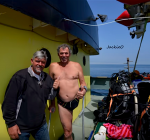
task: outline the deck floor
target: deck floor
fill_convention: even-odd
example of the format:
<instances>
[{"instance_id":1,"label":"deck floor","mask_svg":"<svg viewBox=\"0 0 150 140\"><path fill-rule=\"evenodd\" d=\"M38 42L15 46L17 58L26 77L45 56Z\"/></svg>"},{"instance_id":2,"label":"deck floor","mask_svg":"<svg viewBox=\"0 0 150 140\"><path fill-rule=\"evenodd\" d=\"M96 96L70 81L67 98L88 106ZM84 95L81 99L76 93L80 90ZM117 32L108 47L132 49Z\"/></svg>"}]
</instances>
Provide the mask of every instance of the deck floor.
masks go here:
<instances>
[{"instance_id":1,"label":"deck floor","mask_svg":"<svg viewBox=\"0 0 150 140\"><path fill-rule=\"evenodd\" d=\"M84 126L85 140L88 139L89 136L91 132L94 128L94 126L93 119L95 118L93 114L93 111L97 109L97 103L102 100L104 96L97 96L91 95L91 100L89 104L85 107L84 112ZM83 140L82 135L82 117L80 118L78 117L73 123L73 131L75 139L73 140Z\"/></svg>"}]
</instances>

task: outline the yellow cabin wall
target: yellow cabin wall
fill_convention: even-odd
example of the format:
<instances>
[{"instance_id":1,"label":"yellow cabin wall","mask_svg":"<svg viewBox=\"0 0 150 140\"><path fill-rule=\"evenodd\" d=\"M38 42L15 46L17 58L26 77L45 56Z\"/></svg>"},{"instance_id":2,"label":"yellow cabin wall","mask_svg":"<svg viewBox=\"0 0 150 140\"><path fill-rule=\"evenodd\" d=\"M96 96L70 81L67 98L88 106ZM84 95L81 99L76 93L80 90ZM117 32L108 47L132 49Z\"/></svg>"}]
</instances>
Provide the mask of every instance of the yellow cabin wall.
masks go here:
<instances>
[{"instance_id":1,"label":"yellow cabin wall","mask_svg":"<svg viewBox=\"0 0 150 140\"><path fill-rule=\"evenodd\" d=\"M1 5L0 6L0 13L5 12L7 13L5 14L0 15L0 49L1 47L0 56L0 62L1 66L0 75L0 109L2 104L4 97L5 91L9 81L14 73L21 69L22 69L26 68L30 66L30 60L34 52L41 49L41 48L45 48L48 49L51 54L51 62L55 62L59 61L56 50L58 46L64 43L68 44L72 47L68 42L67 40L67 36L65 35L59 36L55 36L56 28L50 26L44 27L40 27L33 30L35 31L31 31L32 23L33 19L23 14L8 8ZM90 74L89 55L84 52L83 50L79 48L79 51L77 55L71 55L70 60L73 61L80 63L83 69L83 71L85 78L86 83L88 88L88 92L86 93L85 100L85 106L89 103L91 99L90 92ZM51 116L50 137L52 140L56 140L62 135L63 131L60 122L59 118L57 104L56 107L56 112ZM0 110L0 140L10 140L9 136L8 135L5 123L2 116L2 111ZM80 100L79 105L74 111L73 114L73 121L75 120L82 109L82 100ZM46 113L47 123L49 118L49 113L47 107L46 109ZM83 56L87 57L86 58L86 64L84 67L83 62ZM48 67L43 70L48 73ZM20 30L22 29L26 29L24 30ZM9 13L9 15L6 14ZM32 136L31 139L33 139Z\"/></svg>"}]
</instances>

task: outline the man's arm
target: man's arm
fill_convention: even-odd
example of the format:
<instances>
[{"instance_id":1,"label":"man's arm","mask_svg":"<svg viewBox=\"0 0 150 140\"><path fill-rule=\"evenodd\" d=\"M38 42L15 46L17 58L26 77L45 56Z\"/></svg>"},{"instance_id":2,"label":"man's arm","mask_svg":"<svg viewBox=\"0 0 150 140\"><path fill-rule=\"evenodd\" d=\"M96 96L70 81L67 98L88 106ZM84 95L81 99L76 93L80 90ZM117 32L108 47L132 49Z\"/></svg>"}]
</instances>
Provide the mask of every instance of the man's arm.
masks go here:
<instances>
[{"instance_id":1,"label":"man's arm","mask_svg":"<svg viewBox=\"0 0 150 140\"><path fill-rule=\"evenodd\" d=\"M54 74L57 68L56 64L57 65L56 63L52 63L49 68L49 73L50 77L54 80L53 87L56 91L57 90L59 86L59 77L55 78L54 75L56 74Z\"/></svg>"},{"instance_id":2,"label":"man's arm","mask_svg":"<svg viewBox=\"0 0 150 140\"><path fill-rule=\"evenodd\" d=\"M4 99L2 106L3 117L8 127L12 127L12 126L16 125L16 112L17 100L18 100L17 96L19 91L19 87L16 76L13 76L9 83L8 87L7 87Z\"/></svg>"},{"instance_id":3,"label":"man's arm","mask_svg":"<svg viewBox=\"0 0 150 140\"><path fill-rule=\"evenodd\" d=\"M15 77L17 76L13 76L9 83L8 87L7 87L4 100L2 106L3 117L7 125L8 129L9 136L13 139L17 139L19 138L18 134L21 134L20 130L17 124L16 123L16 109L18 108L16 108L18 100L18 97L20 81Z\"/></svg>"},{"instance_id":4,"label":"man's arm","mask_svg":"<svg viewBox=\"0 0 150 140\"><path fill-rule=\"evenodd\" d=\"M49 67L49 74L52 79L54 79L54 74L53 70L55 65L54 63L51 63Z\"/></svg>"},{"instance_id":5,"label":"man's arm","mask_svg":"<svg viewBox=\"0 0 150 140\"><path fill-rule=\"evenodd\" d=\"M84 77L82 68L80 64L78 64L79 76L79 81L81 86L86 86L86 85Z\"/></svg>"},{"instance_id":6,"label":"man's arm","mask_svg":"<svg viewBox=\"0 0 150 140\"><path fill-rule=\"evenodd\" d=\"M54 80L54 72L53 74L54 64L52 62L49 67L49 73L50 77ZM49 108L50 112L54 112L55 110L55 97L52 101L51 99L51 103L48 104L50 104ZM53 88L54 88L54 87L53 86Z\"/></svg>"},{"instance_id":7,"label":"man's arm","mask_svg":"<svg viewBox=\"0 0 150 140\"><path fill-rule=\"evenodd\" d=\"M82 68L80 64L78 63L77 62L77 67L79 71L79 77L80 87L80 91L78 91L77 96L79 99L83 98L84 94L85 95L87 88L86 90L86 85L84 77Z\"/></svg>"}]
</instances>

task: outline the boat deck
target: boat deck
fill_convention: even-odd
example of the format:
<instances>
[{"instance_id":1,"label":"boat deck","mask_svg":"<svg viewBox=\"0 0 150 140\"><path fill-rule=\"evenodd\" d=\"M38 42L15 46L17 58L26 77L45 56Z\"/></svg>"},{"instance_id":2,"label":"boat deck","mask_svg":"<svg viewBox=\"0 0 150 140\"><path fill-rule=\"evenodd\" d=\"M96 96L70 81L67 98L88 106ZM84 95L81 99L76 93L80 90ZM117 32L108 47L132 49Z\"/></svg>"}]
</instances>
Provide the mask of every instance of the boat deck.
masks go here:
<instances>
[{"instance_id":1,"label":"boat deck","mask_svg":"<svg viewBox=\"0 0 150 140\"><path fill-rule=\"evenodd\" d=\"M91 132L94 128L94 126L93 119L95 118L93 114L93 111L97 109L97 103L102 100L104 96L97 96L91 95L91 100L89 104L85 107L84 112L84 126L85 140L88 139L89 136ZM74 140L83 140L82 135L82 115L79 119L79 117L73 122L73 126Z\"/></svg>"}]
</instances>

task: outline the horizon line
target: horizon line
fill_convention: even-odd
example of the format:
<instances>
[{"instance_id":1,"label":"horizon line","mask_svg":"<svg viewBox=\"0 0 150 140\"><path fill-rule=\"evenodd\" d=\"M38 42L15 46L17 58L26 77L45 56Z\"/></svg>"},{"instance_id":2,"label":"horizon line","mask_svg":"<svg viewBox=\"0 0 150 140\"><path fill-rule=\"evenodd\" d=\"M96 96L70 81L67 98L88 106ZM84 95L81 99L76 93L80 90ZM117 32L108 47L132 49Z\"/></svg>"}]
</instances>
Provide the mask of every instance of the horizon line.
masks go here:
<instances>
[{"instance_id":1,"label":"horizon line","mask_svg":"<svg viewBox=\"0 0 150 140\"><path fill-rule=\"evenodd\" d=\"M89 63L92 64L121 64L128 65L125 63L126 64L123 63ZM150 65L150 64L144 63L146 64L135 64L138 65ZM134 65L134 63L130 63L129 65Z\"/></svg>"}]
</instances>

